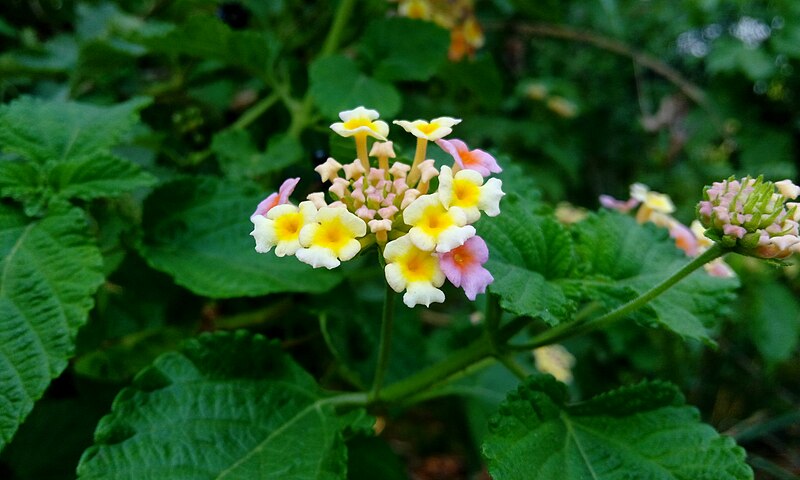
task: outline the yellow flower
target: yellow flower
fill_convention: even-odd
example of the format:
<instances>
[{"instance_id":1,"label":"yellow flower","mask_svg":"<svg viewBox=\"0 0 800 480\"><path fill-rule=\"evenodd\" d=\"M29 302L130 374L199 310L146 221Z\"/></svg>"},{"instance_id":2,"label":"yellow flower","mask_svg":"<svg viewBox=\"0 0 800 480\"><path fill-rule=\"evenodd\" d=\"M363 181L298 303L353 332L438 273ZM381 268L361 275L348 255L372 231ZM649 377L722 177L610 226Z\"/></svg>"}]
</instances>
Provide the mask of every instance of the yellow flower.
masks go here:
<instances>
[{"instance_id":1,"label":"yellow flower","mask_svg":"<svg viewBox=\"0 0 800 480\"><path fill-rule=\"evenodd\" d=\"M376 110L367 109L363 106L359 106L354 109L340 112L339 116L342 121L333 124L329 127L343 137L357 136L358 134L369 136L385 141L389 131L389 127L385 122L378 120L379 114Z\"/></svg>"},{"instance_id":2,"label":"yellow flower","mask_svg":"<svg viewBox=\"0 0 800 480\"><path fill-rule=\"evenodd\" d=\"M411 122L403 120L396 120L392 123L399 125L407 132L412 134L418 138L422 138L431 141L437 140L451 133L453 126L461 122L461 120L449 117L439 117L430 121L416 120Z\"/></svg>"},{"instance_id":3,"label":"yellow flower","mask_svg":"<svg viewBox=\"0 0 800 480\"><path fill-rule=\"evenodd\" d=\"M250 233L256 240L256 251L260 253L266 253L274 246L276 255L280 257L287 255L294 255L301 247L299 240L300 232L305 225L314 220L317 210L313 203L309 201L300 202L299 207L291 204L278 205L270 209L265 216L261 215L253 216L252 221L255 229Z\"/></svg>"},{"instance_id":4,"label":"yellow flower","mask_svg":"<svg viewBox=\"0 0 800 480\"><path fill-rule=\"evenodd\" d=\"M403 299L404 303L409 307L421 304L427 307L432 303L444 303L445 295L439 288L444 282L445 276L439 265L439 258L435 253L420 249L412 243L410 236L406 235L386 244L384 251L384 256L386 260L385 275L387 282L393 290L399 293L406 289Z\"/></svg>"},{"instance_id":5,"label":"yellow flower","mask_svg":"<svg viewBox=\"0 0 800 480\"><path fill-rule=\"evenodd\" d=\"M457 207L445 208L442 204L437 193L427 195L423 195L419 197L406 207L403 213L403 218L406 224L412 227L407 235L417 248L427 251L435 250L440 253L444 253L464 244L466 240L475 235L475 228L467 224L467 216L461 208Z\"/></svg>"},{"instance_id":6,"label":"yellow flower","mask_svg":"<svg viewBox=\"0 0 800 480\"><path fill-rule=\"evenodd\" d=\"M304 248L299 249L296 253L297 258L315 268L324 267L331 269L340 265L341 261L346 261L353 258L361 249L361 243L356 239L366 234L366 223L343 207L323 207L317 213L313 222L304 226L299 235L299 242Z\"/></svg>"},{"instance_id":7,"label":"yellow flower","mask_svg":"<svg viewBox=\"0 0 800 480\"><path fill-rule=\"evenodd\" d=\"M483 177L478 171L463 169L454 174L449 166L442 166L439 177L439 186L437 191L441 202L445 208L458 207L462 209L466 215L468 223L473 223L480 218L480 210L484 211L490 216L496 216L500 213L499 202L505 194L502 190L502 181L493 177L484 183Z\"/></svg>"}]
</instances>

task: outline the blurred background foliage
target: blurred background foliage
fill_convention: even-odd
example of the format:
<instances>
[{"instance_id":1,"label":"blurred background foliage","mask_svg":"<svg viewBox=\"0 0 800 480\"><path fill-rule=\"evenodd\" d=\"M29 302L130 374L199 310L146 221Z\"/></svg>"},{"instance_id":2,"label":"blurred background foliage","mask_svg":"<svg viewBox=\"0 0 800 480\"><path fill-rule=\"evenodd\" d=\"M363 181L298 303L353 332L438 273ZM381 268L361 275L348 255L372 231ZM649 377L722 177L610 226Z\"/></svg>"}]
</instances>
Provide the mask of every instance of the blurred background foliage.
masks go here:
<instances>
[{"instance_id":1,"label":"blurred background foliage","mask_svg":"<svg viewBox=\"0 0 800 480\"><path fill-rule=\"evenodd\" d=\"M6 103L25 95L110 106L138 96L152 99L115 153L156 176L159 184L111 199L86 200L107 275L87 325L80 332L72 367L55 382L1 457L0 477L18 479L72 478L79 455L91 442L91 432L116 392L157 355L202 330L249 328L282 340L284 347L327 386L357 385L369 377L374 360L382 279L378 267L348 268L338 277L320 277L321 302L306 293L258 296L247 289L220 290L221 274L190 259L176 259L165 238L236 257L238 247L250 248L246 214L222 220L229 205L212 202L220 219L212 228L236 225L245 241L225 244L161 224L163 217L185 215L205 193L234 190L237 204L253 205L288 176L302 176L301 193L316 190L312 168L330 155L345 158L353 152L326 128L340 110L362 104L378 109L385 119L459 116L458 136L497 155L505 169L505 189L553 206L564 201L577 208L596 209L600 193L626 199L629 185L637 181L673 197L677 219L689 224L704 184L735 174L796 179L800 158L800 3L793 0L511 0L403 2L360 0L340 32L339 48L329 52L326 43L338 2L178 0L6 0L0 18L0 101ZM742 282L739 297L720 318L716 348L685 341L661 330L624 328L570 341L565 345L575 357L573 392L578 399L643 378L660 377L676 382L712 426L735 437L747 449L758 478L793 478L800 470L800 358L797 347L800 325L798 266L780 269L743 258L730 259ZM379 459L367 471L353 464L351 478L443 478L476 478L482 470L477 449L486 426L481 423L515 381L502 369L489 369L452 392L461 396L434 400L403 414L387 411L388 427L379 439L358 439L351 444L351 457ZM388 379L401 377L456 349L475 334L468 302L455 300L427 312L403 311ZM415 12L408 3L422 3L437 14ZM408 157L412 144L396 146ZM46 462L33 452L49 451Z\"/></svg>"}]
</instances>

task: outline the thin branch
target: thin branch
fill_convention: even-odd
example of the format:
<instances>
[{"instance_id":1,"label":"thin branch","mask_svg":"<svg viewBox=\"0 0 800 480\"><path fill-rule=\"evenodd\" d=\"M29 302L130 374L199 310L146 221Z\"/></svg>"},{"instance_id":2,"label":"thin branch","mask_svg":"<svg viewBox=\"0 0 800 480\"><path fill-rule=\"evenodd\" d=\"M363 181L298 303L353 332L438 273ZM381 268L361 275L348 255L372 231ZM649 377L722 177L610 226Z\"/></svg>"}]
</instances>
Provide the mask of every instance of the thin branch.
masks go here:
<instances>
[{"instance_id":1,"label":"thin branch","mask_svg":"<svg viewBox=\"0 0 800 480\"><path fill-rule=\"evenodd\" d=\"M591 32L574 29L566 26L547 24L521 24L516 27L521 33L534 36L564 39L589 44L596 47L631 59L639 65L646 67L663 77L675 85L689 98L702 107L710 110L710 103L704 91L699 87L684 77L680 72L653 56L636 50L623 42Z\"/></svg>"}]
</instances>

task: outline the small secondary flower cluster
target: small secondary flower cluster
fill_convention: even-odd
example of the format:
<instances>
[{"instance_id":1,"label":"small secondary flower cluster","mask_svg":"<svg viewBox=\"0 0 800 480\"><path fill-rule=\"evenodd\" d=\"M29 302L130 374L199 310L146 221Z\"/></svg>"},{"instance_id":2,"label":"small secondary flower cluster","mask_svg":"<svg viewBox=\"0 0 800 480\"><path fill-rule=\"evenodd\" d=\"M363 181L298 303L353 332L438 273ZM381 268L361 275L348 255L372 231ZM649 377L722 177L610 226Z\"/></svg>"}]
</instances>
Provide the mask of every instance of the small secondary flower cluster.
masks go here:
<instances>
[{"instance_id":1,"label":"small secondary flower cluster","mask_svg":"<svg viewBox=\"0 0 800 480\"><path fill-rule=\"evenodd\" d=\"M798 221L800 221L800 204L786 201L796 199L800 193L800 188L789 180L774 182L764 181L762 177L754 179L748 176L737 181L734 177L713 184L704 189L704 200L699 203L697 208L700 221L706 229L706 235L720 242L724 247L736 249L740 253L763 258L784 258L796 252L800 252L800 238L798 230Z\"/></svg>"},{"instance_id":2,"label":"small secondary flower cluster","mask_svg":"<svg viewBox=\"0 0 800 480\"><path fill-rule=\"evenodd\" d=\"M454 286L462 288L471 301L494 280L483 265L488 259L488 248L472 225L484 213L493 217L500 213L499 202L504 195L500 179L484 177L502 171L492 156L481 150L471 150L460 140L443 140L461 120L448 117L440 117L432 120L398 121L393 122L416 137L415 157L411 165L397 161L389 165L389 158L395 158L392 142L386 141L389 127L375 110L359 107L340 113L341 121L330 126L339 135L355 138L357 159L344 165L332 158L315 168L323 182L330 182L329 193L333 201L327 204L324 192L313 192L297 206L288 201L300 178L286 180L277 191L261 202L251 218L255 228L251 233L256 242L256 251L263 253L275 248L276 256L295 255L299 260L314 267L335 268L372 244L378 244L385 261L385 276L390 287L399 293L405 291L403 302L410 307L445 301L444 293L439 289L447 278ZM435 169L433 160L425 159L428 141L434 141L455 159L453 165ZM368 155L367 137L376 138ZM370 162L369 156L378 158L375 167ZM432 191L435 179L439 187Z\"/></svg>"},{"instance_id":3,"label":"small secondary flower cluster","mask_svg":"<svg viewBox=\"0 0 800 480\"><path fill-rule=\"evenodd\" d=\"M442 27L450 30L451 40L448 56L453 61L459 61L465 56L473 57L476 51L484 45L485 39L482 29L476 18L472 0L443 1L427 0L398 0L398 14L405 17L433 22Z\"/></svg>"},{"instance_id":4,"label":"small secondary flower cluster","mask_svg":"<svg viewBox=\"0 0 800 480\"><path fill-rule=\"evenodd\" d=\"M623 202L607 195L600 195L600 202L602 206L626 213L638 207L634 218L640 223L651 222L660 227L668 229L670 236L675 240L676 246L692 257L698 256L712 245L713 241L705 235L703 226L695 219L689 228L670 215L675 211L675 207L671 199L668 195L650 190L645 184L635 183L630 187L630 198ZM728 264L720 257L704 265L710 275L721 277L733 277L735 274Z\"/></svg>"}]
</instances>

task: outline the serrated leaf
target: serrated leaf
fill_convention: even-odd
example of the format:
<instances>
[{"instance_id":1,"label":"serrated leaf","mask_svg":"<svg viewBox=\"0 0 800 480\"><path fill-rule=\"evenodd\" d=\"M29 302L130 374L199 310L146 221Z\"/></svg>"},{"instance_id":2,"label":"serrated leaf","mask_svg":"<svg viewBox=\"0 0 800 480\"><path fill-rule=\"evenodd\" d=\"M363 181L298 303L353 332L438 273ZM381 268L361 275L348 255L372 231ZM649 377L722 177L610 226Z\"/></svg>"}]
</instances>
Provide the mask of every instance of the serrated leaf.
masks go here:
<instances>
[{"instance_id":1,"label":"serrated leaf","mask_svg":"<svg viewBox=\"0 0 800 480\"><path fill-rule=\"evenodd\" d=\"M173 276L176 282L201 295L217 298L263 295L280 292L324 292L337 284L343 278L339 269L331 271L312 268L293 257L276 257L273 253L259 254L254 251L255 242L249 234L253 227L249 219L256 206L266 195L248 184L241 182L234 184L211 177L196 177L177 180L163 185L154 191L145 202L143 216L144 239L140 251L150 265Z\"/></svg>"},{"instance_id":2,"label":"serrated leaf","mask_svg":"<svg viewBox=\"0 0 800 480\"><path fill-rule=\"evenodd\" d=\"M198 478L226 479L337 480L345 477L347 456L343 436L347 429L361 426L366 415L359 408L341 417L310 375L283 353L278 345L259 336L240 331L235 333L206 334L191 342L180 352L165 354L135 379L133 386L122 391L116 399L111 413L100 422L95 433L95 445L85 452L78 469L79 479L121 479L158 478L162 480Z\"/></svg>"},{"instance_id":3,"label":"serrated leaf","mask_svg":"<svg viewBox=\"0 0 800 480\"><path fill-rule=\"evenodd\" d=\"M121 136L128 132L138 121L138 111L151 102L146 98L136 98L123 103L107 107L73 102L44 101L29 97L24 97L0 108L0 145L4 151L16 153L24 158L38 163L55 162L89 156L106 151L118 143Z\"/></svg>"},{"instance_id":4,"label":"serrated leaf","mask_svg":"<svg viewBox=\"0 0 800 480\"><path fill-rule=\"evenodd\" d=\"M566 403L566 387L547 375L528 378L516 391L510 394L490 422L490 434L483 446L483 452L488 461L489 470L494 480L508 480L538 478L557 478L567 480L606 480L627 478L685 480L744 480L753 478L753 473L745 461L745 453L731 438L721 436L709 426L701 423L696 409L684 405L683 397L675 386L661 382L645 383L619 389L594 398L582 404L570 405Z\"/></svg>"},{"instance_id":5,"label":"serrated leaf","mask_svg":"<svg viewBox=\"0 0 800 480\"><path fill-rule=\"evenodd\" d=\"M448 31L431 22L400 17L375 20L370 23L360 43L362 49L370 65L374 65L373 73L376 79L388 81L411 80L422 81L429 80L441 65L446 61L450 44L450 36Z\"/></svg>"},{"instance_id":6,"label":"serrated leaf","mask_svg":"<svg viewBox=\"0 0 800 480\"><path fill-rule=\"evenodd\" d=\"M501 297L501 307L515 314L539 317L551 325L555 325L565 318L575 307L560 287L551 281L568 275L573 267L574 255L571 237L554 218L533 213L534 207L531 202L514 195L504 199L501 205L502 213L497 217L483 220L478 226L478 233L488 242L490 257L486 266L496 280L490 285L491 291Z\"/></svg>"},{"instance_id":7,"label":"serrated leaf","mask_svg":"<svg viewBox=\"0 0 800 480\"><path fill-rule=\"evenodd\" d=\"M117 196L121 193L152 185L156 179L135 164L111 154L110 148L138 122L137 111L149 103L149 99L135 99L125 103L107 107L69 102L48 102L26 97L0 108L0 148L12 154L11 158L0 159L0 196L11 197L23 202L29 215L41 214L52 201L63 201L75 198L86 200L101 197Z\"/></svg>"},{"instance_id":8,"label":"serrated leaf","mask_svg":"<svg viewBox=\"0 0 800 480\"><path fill-rule=\"evenodd\" d=\"M582 282L580 297L586 300L599 301L610 309L642 294L675 272L690 260L684 253L676 248L666 229L649 224L640 225L632 218L615 212L601 211L575 226L575 238L576 252L587 264L586 280ZM701 269L688 276L653 300L645 307L633 315L639 321L654 322L682 336L712 342L706 327L715 322L733 299L733 291L738 285L737 279L713 277Z\"/></svg>"},{"instance_id":9,"label":"serrated leaf","mask_svg":"<svg viewBox=\"0 0 800 480\"><path fill-rule=\"evenodd\" d=\"M337 118L340 111L352 109L359 105L378 110L383 118L391 118L400 110L401 98L397 90L390 84L384 83L362 74L352 60L342 55L334 55L321 58L313 62L309 69L310 92L316 104L324 116L331 118Z\"/></svg>"},{"instance_id":10,"label":"serrated leaf","mask_svg":"<svg viewBox=\"0 0 800 480\"><path fill-rule=\"evenodd\" d=\"M85 323L87 315L93 304L93 293L102 282L102 259L99 251L86 233L86 220L78 210L71 210L29 222L26 216L14 209L0 205L0 321L0 422L0 450L10 440L19 425L32 409L34 402L42 396L50 381L62 372L74 350L74 341L78 328Z\"/></svg>"},{"instance_id":11,"label":"serrated leaf","mask_svg":"<svg viewBox=\"0 0 800 480\"><path fill-rule=\"evenodd\" d=\"M155 183L155 178L150 174L141 170L138 165L110 154L98 154L93 156L56 164L49 171L49 182L62 198L77 198L85 200L102 197L113 197L122 192L150 186Z\"/></svg>"}]
</instances>

